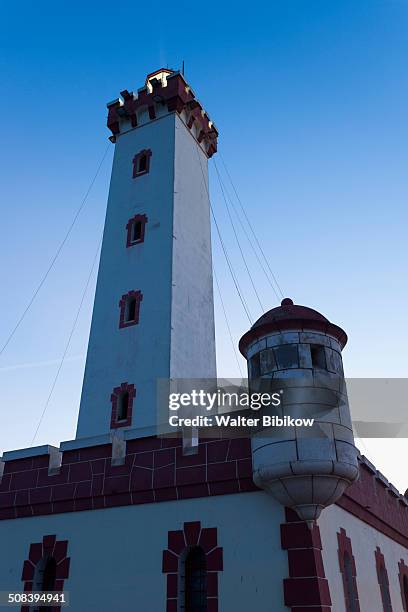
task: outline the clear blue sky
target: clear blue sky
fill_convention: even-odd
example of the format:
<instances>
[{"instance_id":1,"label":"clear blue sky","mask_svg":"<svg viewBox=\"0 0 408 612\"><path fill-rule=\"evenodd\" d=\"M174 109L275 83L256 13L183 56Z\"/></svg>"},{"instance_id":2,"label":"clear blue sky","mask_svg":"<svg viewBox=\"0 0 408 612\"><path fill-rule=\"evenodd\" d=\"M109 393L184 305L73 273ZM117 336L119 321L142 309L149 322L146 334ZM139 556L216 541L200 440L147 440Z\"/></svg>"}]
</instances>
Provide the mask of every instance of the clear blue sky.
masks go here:
<instances>
[{"instance_id":1,"label":"clear blue sky","mask_svg":"<svg viewBox=\"0 0 408 612\"><path fill-rule=\"evenodd\" d=\"M0 341L5 340L31 296L79 206L107 144L106 104L123 90L140 88L146 74L164 65L177 69L185 59L186 76L220 131L219 148L285 294L320 311L347 330L350 338L344 357L348 376L407 376L407 210L408 4L402 0L274 1L254 4L209 2L198 5L190 2L145 4L124 1L118 4L95 2L22 2L3 5L1 29L1 179L2 207ZM0 449L27 447L31 441L61 357L102 230L113 148L111 147L86 205L56 265L25 320L0 359L1 410ZM55 443L74 436L94 290L93 279L63 369L35 443ZM215 211L254 318L261 314L238 253L212 166L212 192ZM214 233L214 263L220 280L235 341L249 325L230 280ZM408 485L399 465L406 457L406 444L366 442L368 454L401 489ZM222 312L216 299L218 357L220 373L232 376L238 373ZM276 306L276 299L246 244L249 264L265 307Z\"/></svg>"}]
</instances>

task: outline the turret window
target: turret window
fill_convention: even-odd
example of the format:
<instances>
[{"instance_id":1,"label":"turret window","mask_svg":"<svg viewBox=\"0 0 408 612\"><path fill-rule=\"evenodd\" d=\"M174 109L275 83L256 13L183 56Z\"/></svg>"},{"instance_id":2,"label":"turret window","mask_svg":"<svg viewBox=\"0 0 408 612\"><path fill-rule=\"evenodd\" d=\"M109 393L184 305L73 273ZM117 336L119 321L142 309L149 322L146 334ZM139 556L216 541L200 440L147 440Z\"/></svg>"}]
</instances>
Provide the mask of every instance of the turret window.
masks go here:
<instances>
[{"instance_id":1,"label":"turret window","mask_svg":"<svg viewBox=\"0 0 408 612\"><path fill-rule=\"evenodd\" d=\"M274 348L275 359L277 363L278 369L282 369L299 368L298 348L296 344L290 345L284 345Z\"/></svg>"},{"instance_id":2,"label":"turret window","mask_svg":"<svg viewBox=\"0 0 408 612\"><path fill-rule=\"evenodd\" d=\"M150 149L144 149L135 155L132 161L133 167L132 177L136 178L140 176L149 172L150 168L150 161L152 153Z\"/></svg>"},{"instance_id":3,"label":"turret window","mask_svg":"<svg viewBox=\"0 0 408 612\"><path fill-rule=\"evenodd\" d=\"M327 369L327 364L326 360L325 347L321 345L310 345L311 354L312 368Z\"/></svg>"},{"instance_id":4,"label":"turret window","mask_svg":"<svg viewBox=\"0 0 408 612\"><path fill-rule=\"evenodd\" d=\"M120 311L120 316L119 327L122 328L131 326L139 323L140 311L140 306L143 296L140 290L135 291L131 291L123 295L119 303Z\"/></svg>"},{"instance_id":5,"label":"turret window","mask_svg":"<svg viewBox=\"0 0 408 612\"><path fill-rule=\"evenodd\" d=\"M146 214L138 214L129 220L126 226L127 232L127 241L126 246L131 247L137 244L144 242L145 232L145 227L148 220Z\"/></svg>"},{"instance_id":6,"label":"turret window","mask_svg":"<svg viewBox=\"0 0 408 612\"><path fill-rule=\"evenodd\" d=\"M111 428L116 428L130 426L132 422L132 416L133 404L136 393L134 385L125 382L114 389L111 395L112 410L111 413Z\"/></svg>"},{"instance_id":7,"label":"turret window","mask_svg":"<svg viewBox=\"0 0 408 612\"><path fill-rule=\"evenodd\" d=\"M260 374L260 354L256 353L249 361L250 377L253 379L259 378Z\"/></svg>"}]
</instances>

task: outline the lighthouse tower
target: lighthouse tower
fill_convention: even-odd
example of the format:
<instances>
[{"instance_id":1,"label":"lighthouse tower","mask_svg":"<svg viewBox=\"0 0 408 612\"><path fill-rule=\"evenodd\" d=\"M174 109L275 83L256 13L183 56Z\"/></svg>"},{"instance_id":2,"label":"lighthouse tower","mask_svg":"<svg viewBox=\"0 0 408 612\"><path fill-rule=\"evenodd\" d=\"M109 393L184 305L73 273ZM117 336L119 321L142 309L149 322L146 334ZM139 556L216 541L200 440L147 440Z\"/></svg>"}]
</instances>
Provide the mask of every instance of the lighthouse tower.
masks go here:
<instances>
[{"instance_id":1,"label":"lighthouse tower","mask_svg":"<svg viewBox=\"0 0 408 612\"><path fill-rule=\"evenodd\" d=\"M250 385L281 392L281 404L276 414L281 420L291 418L294 425L263 428L252 437L253 473L254 481L259 487L268 491L284 505L295 510L302 520L311 521L318 518L323 508L335 503L358 476L358 451L354 445L350 413L344 381L341 352L347 341L347 336L342 329L311 308L295 305L291 299L285 298L281 305L264 314L240 340L240 350L247 359ZM302 424L302 419L312 419L314 424Z\"/></svg>"},{"instance_id":2,"label":"lighthouse tower","mask_svg":"<svg viewBox=\"0 0 408 612\"><path fill-rule=\"evenodd\" d=\"M108 125L115 150L93 315L76 438L100 435L120 428L135 429L142 435L153 433L156 422L157 381L161 379L215 377L215 352L211 249L207 159L216 151L217 131L180 72L163 69L148 75L144 86L135 93L123 90L120 98L108 104Z\"/></svg>"}]
</instances>

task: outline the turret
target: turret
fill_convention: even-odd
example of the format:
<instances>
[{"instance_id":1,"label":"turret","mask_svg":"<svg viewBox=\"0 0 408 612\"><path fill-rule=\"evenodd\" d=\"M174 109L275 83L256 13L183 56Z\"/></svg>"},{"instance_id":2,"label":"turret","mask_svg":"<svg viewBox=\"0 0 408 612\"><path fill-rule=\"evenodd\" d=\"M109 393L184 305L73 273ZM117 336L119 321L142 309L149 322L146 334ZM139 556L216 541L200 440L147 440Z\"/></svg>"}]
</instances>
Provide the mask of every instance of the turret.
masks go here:
<instances>
[{"instance_id":1,"label":"turret","mask_svg":"<svg viewBox=\"0 0 408 612\"><path fill-rule=\"evenodd\" d=\"M281 503L295 510L300 518L309 522L317 519L323 509L338 500L345 490L358 476L358 451L355 446L344 378L341 352L347 341L346 333L318 312L305 306L295 305L291 299L285 298L280 306L264 314L240 340L240 350L247 360L250 390L277 391L281 393L281 405L269 412L279 424L286 422L286 426L261 427L252 437L253 477L256 484L273 495ZM312 419L313 425L300 424L302 419Z\"/></svg>"}]
</instances>

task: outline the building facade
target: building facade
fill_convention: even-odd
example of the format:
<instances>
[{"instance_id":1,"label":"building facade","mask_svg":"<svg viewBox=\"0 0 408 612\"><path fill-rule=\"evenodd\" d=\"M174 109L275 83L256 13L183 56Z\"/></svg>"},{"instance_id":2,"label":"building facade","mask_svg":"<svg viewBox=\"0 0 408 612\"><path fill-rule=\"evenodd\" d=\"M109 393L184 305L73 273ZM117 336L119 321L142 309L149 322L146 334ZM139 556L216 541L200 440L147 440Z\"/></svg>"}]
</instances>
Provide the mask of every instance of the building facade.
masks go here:
<instances>
[{"instance_id":1,"label":"building facade","mask_svg":"<svg viewBox=\"0 0 408 612\"><path fill-rule=\"evenodd\" d=\"M208 175L207 162L217 149L217 130L181 73L163 69L149 75L137 94L126 90L108 106L108 121L115 152L99 272L76 439L60 443L60 447L43 446L4 453L0 464L0 592L63 591L69 593L71 611L224 612L255 610L261 612L408 612L408 501L355 449L347 400L343 395L341 350L348 339L343 330L317 312L287 300L264 315L241 339L240 348L248 361L250 382L286 381L287 403L281 408L304 415L318 412L315 433L308 437L297 427L278 435L272 430L241 438L201 438L197 444L186 445L183 436L157 436L157 380L216 377ZM21 601L21 610L40 610Z\"/></svg>"}]
</instances>

